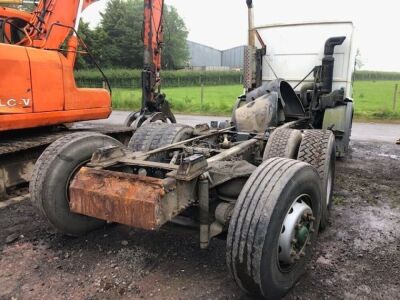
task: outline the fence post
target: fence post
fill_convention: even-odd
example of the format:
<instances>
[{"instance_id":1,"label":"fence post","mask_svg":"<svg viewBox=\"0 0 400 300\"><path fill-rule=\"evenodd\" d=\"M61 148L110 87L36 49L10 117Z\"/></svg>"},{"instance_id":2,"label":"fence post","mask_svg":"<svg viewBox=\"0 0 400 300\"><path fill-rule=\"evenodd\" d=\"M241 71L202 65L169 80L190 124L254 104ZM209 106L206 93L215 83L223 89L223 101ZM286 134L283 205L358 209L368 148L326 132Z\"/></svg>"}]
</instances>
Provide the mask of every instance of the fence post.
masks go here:
<instances>
[{"instance_id":1,"label":"fence post","mask_svg":"<svg viewBox=\"0 0 400 300\"><path fill-rule=\"evenodd\" d=\"M203 111L204 96L204 84L201 84L201 111Z\"/></svg>"},{"instance_id":2,"label":"fence post","mask_svg":"<svg viewBox=\"0 0 400 300\"><path fill-rule=\"evenodd\" d=\"M393 101L393 111L396 111L397 98L398 92L398 84L396 84L395 87Z\"/></svg>"}]
</instances>

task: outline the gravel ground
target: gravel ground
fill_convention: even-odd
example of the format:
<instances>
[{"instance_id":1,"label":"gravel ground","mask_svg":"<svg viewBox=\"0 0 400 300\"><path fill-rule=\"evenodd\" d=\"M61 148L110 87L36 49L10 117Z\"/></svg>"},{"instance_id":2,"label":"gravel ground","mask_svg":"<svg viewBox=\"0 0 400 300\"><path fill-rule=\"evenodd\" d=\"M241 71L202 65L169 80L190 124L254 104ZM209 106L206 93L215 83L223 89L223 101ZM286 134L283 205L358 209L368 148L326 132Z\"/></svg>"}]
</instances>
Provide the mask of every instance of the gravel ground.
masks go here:
<instances>
[{"instance_id":1,"label":"gravel ground","mask_svg":"<svg viewBox=\"0 0 400 300\"><path fill-rule=\"evenodd\" d=\"M69 238L59 235L38 216L31 203L27 200L0 210L0 299L217 299L248 299L233 283L225 265L225 240L214 240L209 250L203 251L198 248L198 234L180 227L167 226L158 232L145 232L118 225L112 225L81 238ZM304 276L286 299L397 299L400 293L400 146L367 142L353 142L351 157L338 162L337 175L331 226L324 232L320 234L313 259Z\"/></svg>"}]
</instances>

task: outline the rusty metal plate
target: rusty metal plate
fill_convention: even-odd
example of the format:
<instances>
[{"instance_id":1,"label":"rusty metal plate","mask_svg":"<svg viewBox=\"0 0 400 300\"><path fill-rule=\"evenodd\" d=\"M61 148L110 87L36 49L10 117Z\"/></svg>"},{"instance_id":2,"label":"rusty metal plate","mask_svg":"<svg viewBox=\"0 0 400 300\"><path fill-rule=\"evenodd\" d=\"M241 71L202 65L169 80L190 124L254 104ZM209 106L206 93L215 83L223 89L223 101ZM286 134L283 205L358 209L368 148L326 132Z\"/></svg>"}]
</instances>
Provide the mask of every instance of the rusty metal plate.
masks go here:
<instances>
[{"instance_id":1,"label":"rusty metal plate","mask_svg":"<svg viewBox=\"0 0 400 300\"><path fill-rule=\"evenodd\" d=\"M166 193L163 180L144 176L103 170L97 170L84 167L77 174L72 181L69 188L70 208L72 212L112 222L120 223L138 228L149 230L155 230L165 223L162 212L161 204Z\"/></svg>"}]
</instances>

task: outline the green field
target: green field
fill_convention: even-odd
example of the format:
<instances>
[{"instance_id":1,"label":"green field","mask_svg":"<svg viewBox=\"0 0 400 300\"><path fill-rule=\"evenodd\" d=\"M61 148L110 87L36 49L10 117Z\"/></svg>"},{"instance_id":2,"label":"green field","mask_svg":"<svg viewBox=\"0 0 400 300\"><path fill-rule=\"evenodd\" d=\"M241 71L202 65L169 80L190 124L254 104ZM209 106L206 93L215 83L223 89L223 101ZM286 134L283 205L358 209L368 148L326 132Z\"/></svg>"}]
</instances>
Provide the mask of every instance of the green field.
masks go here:
<instances>
[{"instance_id":1,"label":"green field","mask_svg":"<svg viewBox=\"0 0 400 300\"><path fill-rule=\"evenodd\" d=\"M208 86L204 87L204 92L203 103L201 103L201 87L169 88L163 89L172 105L174 112L192 114L219 115L230 115L233 106L237 97L242 93L243 89L241 85L230 85L226 86ZM400 82L392 81L357 81L354 85L354 95L356 110L356 118L367 120L400 120L400 88L399 91L398 102L396 111L392 110L393 102L394 88L395 84ZM113 89L113 103L114 109L127 110L138 110L141 102L141 92L137 89L132 90L126 89Z\"/></svg>"},{"instance_id":2,"label":"green field","mask_svg":"<svg viewBox=\"0 0 400 300\"><path fill-rule=\"evenodd\" d=\"M203 103L201 103L201 87L167 88L163 89L163 91L167 96L168 101L172 104L173 111L179 113L214 115L230 115L232 108L235 103L237 98L243 91L243 87L240 85L234 85L232 86L208 86L204 87L204 92ZM136 89L132 90L126 89L113 89L113 108L119 110L119 109L124 110L136 110L140 108L141 98L141 91Z\"/></svg>"},{"instance_id":3,"label":"green field","mask_svg":"<svg viewBox=\"0 0 400 300\"><path fill-rule=\"evenodd\" d=\"M394 88L396 83L400 85L400 81L359 81L354 83L354 88L353 92L355 101L356 118L370 120L400 120L400 87L399 89L397 98L398 98L396 110L394 112L393 108Z\"/></svg>"}]
</instances>

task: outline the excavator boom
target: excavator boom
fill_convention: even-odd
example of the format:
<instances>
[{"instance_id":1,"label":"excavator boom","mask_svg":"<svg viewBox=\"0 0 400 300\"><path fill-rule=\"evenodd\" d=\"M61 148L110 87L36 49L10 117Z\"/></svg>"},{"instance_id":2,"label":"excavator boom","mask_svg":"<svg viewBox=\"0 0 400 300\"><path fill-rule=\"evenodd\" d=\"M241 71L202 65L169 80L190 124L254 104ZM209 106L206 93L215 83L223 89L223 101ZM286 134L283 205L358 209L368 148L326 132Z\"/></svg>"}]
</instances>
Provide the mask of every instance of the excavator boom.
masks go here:
<instances>
[{"instance_id":1,"label":"excavator boom","mask_svg":"<svg viewBox=\"0 0 400 300\"><path fill-rule=\"evenodd\" d=\"M161 57L163 38L163 26L162 21L164 6L164 0L145 0L144 3L144 78L147 85L143 90L143 95L144 103L154 101L154 95L158 90L160 83Z\"/></svg>"}]
</instances>

